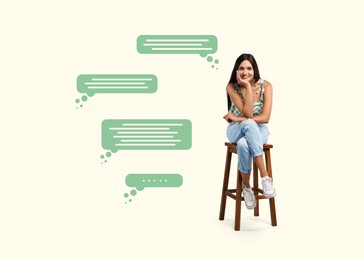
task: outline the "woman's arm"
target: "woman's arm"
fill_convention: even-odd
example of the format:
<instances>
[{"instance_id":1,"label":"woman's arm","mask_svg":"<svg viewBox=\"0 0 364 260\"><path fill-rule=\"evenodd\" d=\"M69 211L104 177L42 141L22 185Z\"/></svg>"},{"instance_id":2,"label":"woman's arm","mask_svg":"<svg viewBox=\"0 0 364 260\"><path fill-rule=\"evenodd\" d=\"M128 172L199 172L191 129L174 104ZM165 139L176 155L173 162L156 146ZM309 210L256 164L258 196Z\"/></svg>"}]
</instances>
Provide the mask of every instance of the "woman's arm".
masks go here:
<instances>
[{"instance_id":1,"label":"woman's arm","mask_svg":"<svg viewBox=\"0 0 364 260\"><path fill-rule=\"evenodd\" d=\"M265 81L264 86L264 99L263 110L261 114L257 115L252 118L256 123L261 124L268 123L271 115L272 105L272 85L267 81Z\"/></svg>"},{"instance_id":2,"label":"woman's arm","mask_svg":"<svg viewBox=\"0 0 364 260\"><path fill-rule=\"evenodd\" d=\"M229 112L230 113L228 113L223 117L228 123L237 122L242 122L248 119L249 118L243 117L238 117L233 114Z\"/></svg>"},{"instance_id":3,"label":"woman's arm","mask_svg":"<svg viewBox=\"0 0 364 260\"><path fill-rule=\"evenodd\" d=\"M253 96L250 83L248 81L242 80L238 80L238 83L240 87L240 93L242 88L246 88L246 91L245 96L243 101L242 97L235 90L234 84L233 83L229 83L226 88L228 94L231 100L238 109L245 117L252 118L253 116Z\"/></svg>"}]
</instances>

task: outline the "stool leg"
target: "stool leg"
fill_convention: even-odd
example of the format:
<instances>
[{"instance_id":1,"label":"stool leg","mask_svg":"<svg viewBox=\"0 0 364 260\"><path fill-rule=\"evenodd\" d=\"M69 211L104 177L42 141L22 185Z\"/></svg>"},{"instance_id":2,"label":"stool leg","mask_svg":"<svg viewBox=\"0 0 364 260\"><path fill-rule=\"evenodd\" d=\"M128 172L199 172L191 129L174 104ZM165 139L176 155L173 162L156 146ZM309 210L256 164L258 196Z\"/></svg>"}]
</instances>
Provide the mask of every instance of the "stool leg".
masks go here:
<instances>
[{"instance_id":1,"label":"stool leg","mask_svg":"<svg viewBox=\"0 0 364 260\"><path fill-rule=\"evenodd\" d=\"M270 198L272 199L269 199L270 208L271 220L271 225L273 226L277 226L276 211L275 206L275 202L274 198ZM272 170L271 163L270 150L268 149L264 151L265 153L265 158L268 175L268 176L272 178Z\"/></svg>"},{"instance_id":2,"label":"stool leg","mask_svg":"<svg viewBox=\"0 0 364 260\"><path fill-rule=\"evenodd\" d=\"M259 196L258 191L259 186L258 181L258 168L254 162L253 163L253 186L254 194L257 198L258 194ZM254 209L254 216L259 216L259 199L257 199L256 202L256 207Z\"/></svg>"},{"instance_id":3,"label":"stool leg","mask_svg":"<svg viewBox=\"0 0 364 260\"><path fill-rule=\"evenodd\" d=\"M239 169L237 171L237 177L236 192L236 196L235 215L235 223L234 227L235 231L239 231L240 229L241 211L242 193L242 177L241 177Z\"/></svg>"},{"instance_id":4,"label":"stool leg","mask_svg":"<svg viewBox=\"0 0 364 260\"><path fill-rule=\"evenodd\" d=\"M224 220L226 204L227 195L226 192L228 189L229 178L231 161L232 154L229 150L229 148L227 148L226 160L225 167L224 177L222 191L221 202L220 207L219 220Z\"/></svg>"}]
</instances>

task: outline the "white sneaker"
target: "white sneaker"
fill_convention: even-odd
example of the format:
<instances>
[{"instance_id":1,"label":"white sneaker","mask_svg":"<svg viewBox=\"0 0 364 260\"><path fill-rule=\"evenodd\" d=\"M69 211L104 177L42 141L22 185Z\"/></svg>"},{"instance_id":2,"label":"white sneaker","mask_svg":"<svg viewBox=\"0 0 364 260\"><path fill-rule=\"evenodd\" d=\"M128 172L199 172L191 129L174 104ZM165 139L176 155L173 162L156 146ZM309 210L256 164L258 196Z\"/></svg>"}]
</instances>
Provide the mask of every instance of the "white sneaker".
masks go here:
<instances>
[{"instance_id":1,"label":"white sneaker","mask_svg":"<svg viewBox=\"0 0 364 260\"><path fill-rule=\"evenodd\" d=\"M242 191L245 203L247 209L254 209L256 206L256 199L253 192L251 188L247 188L247 187L243 185L243 189Z\"/></svg>"},{"instance_id":2,"label":"white sneaker","mask_svg":"<svg viewBox=\"0 0 364 260\"><path fill-rule=\"evenodd\" d=\"M276 192L274 187L273 185L272 178L268 177L270 176L266 176L262 178L262 183L263 191L264 195L268 198L272 198L276 196Z\"/></svg>"}]
</instances>

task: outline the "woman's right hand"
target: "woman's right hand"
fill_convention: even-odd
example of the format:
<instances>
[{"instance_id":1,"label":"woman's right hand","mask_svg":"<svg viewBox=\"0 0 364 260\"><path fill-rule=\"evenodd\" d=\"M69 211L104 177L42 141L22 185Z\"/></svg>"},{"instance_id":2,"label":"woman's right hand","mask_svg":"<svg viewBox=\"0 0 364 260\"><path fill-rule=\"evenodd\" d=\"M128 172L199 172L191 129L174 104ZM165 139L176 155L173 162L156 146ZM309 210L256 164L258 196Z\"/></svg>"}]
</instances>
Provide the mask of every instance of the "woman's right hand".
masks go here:
<instances>
[{"instance_id":1,"label":"woman's right hand","mask_svg":"<svg viewBox=\"0 0 364 260\"><path fill-rule=\"evenodd\" d=\"M236 74L237 84L241 87L246 88L251 86L250 82L246 80L244 80L241 76L241 75L237 69Z\"/></svg>"}]
</instances>

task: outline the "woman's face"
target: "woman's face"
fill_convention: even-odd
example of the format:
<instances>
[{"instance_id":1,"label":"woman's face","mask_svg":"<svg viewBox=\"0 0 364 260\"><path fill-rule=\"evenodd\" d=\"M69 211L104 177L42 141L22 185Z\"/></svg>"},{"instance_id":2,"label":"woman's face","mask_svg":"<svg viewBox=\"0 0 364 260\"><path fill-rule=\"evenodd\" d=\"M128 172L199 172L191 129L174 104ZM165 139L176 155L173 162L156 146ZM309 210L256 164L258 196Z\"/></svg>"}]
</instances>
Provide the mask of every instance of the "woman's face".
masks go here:
<instances>
[{"instance_id":1,"label":"woman's face","mask_svg":"<svg viewBox=\"0 0 364 260\"><path fill-rule=\"evenodd\" d=\"M247 60L245 60L239 65L238 70L238 72L241 78L250 82L253 81L254 77L254 72L252 64Z\"/></svg>"}]
</instances>

